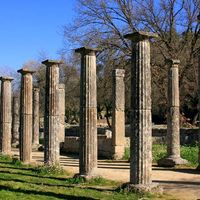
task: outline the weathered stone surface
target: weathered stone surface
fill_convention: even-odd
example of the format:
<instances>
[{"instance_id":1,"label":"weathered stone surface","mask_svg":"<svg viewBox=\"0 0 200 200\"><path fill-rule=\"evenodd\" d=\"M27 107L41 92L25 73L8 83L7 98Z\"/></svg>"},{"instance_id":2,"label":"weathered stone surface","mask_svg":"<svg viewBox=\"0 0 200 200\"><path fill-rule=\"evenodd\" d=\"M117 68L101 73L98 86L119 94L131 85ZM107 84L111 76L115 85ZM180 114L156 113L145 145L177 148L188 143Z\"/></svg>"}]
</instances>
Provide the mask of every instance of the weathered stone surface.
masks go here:
<instances>
[{"instance_id":1,"label":"weathered stone surface","mask_svg":"<svg viewBox=\"0 0 200 200\"><path fill-rule=\"evenodd\" d=\"M125 89L124 82L125 70L121 69L116 69L114 70L113 71L113 93L112 106L113 104L112 111L112 137L113 155L113 159L120 159L123 157L124 153L124 148L125 128L125 115L124 111L125 103Z\"/></svg>"},{"instance_id":2,"label":"weathered stone surface","mask_svg":"<svg viewBox=\"0 0 200 200\"><path fill-rule=\"evenodd\" d=\"M39 116L39 97L40 89L38 88L34 88L33 91L33 134L32 143L32 147L37 149L39 146L39 119L40 121Z\"/></svg>"},{"instance_id":3,"label":"weathered stone surface","mask_svg":"<svg viewBox=\"0 0 200 200\"><path fill-rule=\"evenodd\" d=\"M198 105L199 103L198 107L199 111L199 117L200 115L200 51L199 49L198 62L198 96L199 100ZM199 124L199 143L198 141L199 147L198 160L199 164L197 168L197 170L200 170L200 122ZM200 15L199 13L198 18L199 24L200 22Z\"/></svg>"},{"instance_id":4,"label":"weathered stone surface","mask_svg":"<svg viewBox=\"0 0 200 200\"><path fill-rule=\"evenodd\" d=\"M14 79L10 77L2 77L0 78L1 82L1 98L0 109L1 113L0 118L0 150L2 154L6 155L10 155L11 153L11 129L12 117L11 108L12 94L11 81Z\"/></svg>"},{"instance_id":5,"label":"weathered stone surface","mask_svg":"<svg viewBox=\"0 0 200 200\"><path fill-rule=\"evenodd\" d=\"M33 108L32 104L33 100L33 85L32 74L35 72L26 68L24 68L19 70L18 69L18 73L21 73L21 87L20 106L20 159L22 162L27 164L31 162L32 156L32 135L33 127L32 129L33 119Z\"/></svg>"},{"instance_id":6,"label":"weathered stone surface","mask_svg":"<svg viewBox=\"0 0 200 200\"><path fill-rule=\"evenodd\" d=\"M81 54L81 69L80 92L80 96L81 94L80 101L80 153L79 175L89 178L95 175L95 171L97 167L97 108L96 73L96 49L87 48L83 47L74 51Z\"/></svg>"},{"instance_id":7,"label":"weathered stone surface","mask_svg":"<svg viewBox=\"0 0 200 200\"><path fill-rule=\"evenodd\" d=\"M152 163L152 130L151 107L151 81L150 58L150 45L149 38L156 36L150 33L142 32L134 32L136 33L126 35L125 38L132 40L132 55L131 78L131 130L130 159L130 184L134 186L134 184L138 191L138 187L144 191L147 189L151 191L154 186L153 186L151 177L152 171L151 167Z\"/></svg>"},{"instance_id":8,"label":"weathered stone surface","mask_svg":"<svg viewBox=\"0 0 200 200\"><path fill-rule=\"evenodd\" d=\"M63 84L59 84L59 108L60 112L59 110L60 116L60 127L59 140L60 142L64 142L65 140L65 85Z\"/></svg>"},{"instance_id":9,"label":"weathered stone surface","mask_svg":"<svg viewBox=\"0 0 200 200\"><path fill-rule=\"evenodd\" d=\"M168 75L168 103L167 124L167 157L162 159L158 161L158 165L161 166L173 166L178 165L185 164L188 162L187 161L181 158L180 155L180 134L179 117L180 113L179 104L179 81L178 66L180 62L179 60L169 60L170 68L169 66Z\"/></svg>"},{"instance_id":10,"label":"weathered stone surface","mask_svg":"<svg viewBox=\"0 0 200 200\"><path fill-rule=\"evenodd\" d=\"M11 134L12 132L12 138L11 142L13 147L14 147L18 146L19 142L19 123L20 125L19 118L19 97L15 96L13 98L12 113L12 129Z\"/></svg>"},{"instance_id":11,"label":"weathered stone surface","mask_svg":"<svg viewBox=\"0 0 200 200\"><path fill-rule=\"evenodd\" d=\"M59 144L60 120L59 107L59 67L60 61L47 60L43 62L42 63L46 65L46 78L45 99L45 114L44 125L45 123L44 130L44 144L45 148L44 155L44 160L45 164L52 165L59 164L59 157L60 153Z\"/></svg>"}]
</instances>

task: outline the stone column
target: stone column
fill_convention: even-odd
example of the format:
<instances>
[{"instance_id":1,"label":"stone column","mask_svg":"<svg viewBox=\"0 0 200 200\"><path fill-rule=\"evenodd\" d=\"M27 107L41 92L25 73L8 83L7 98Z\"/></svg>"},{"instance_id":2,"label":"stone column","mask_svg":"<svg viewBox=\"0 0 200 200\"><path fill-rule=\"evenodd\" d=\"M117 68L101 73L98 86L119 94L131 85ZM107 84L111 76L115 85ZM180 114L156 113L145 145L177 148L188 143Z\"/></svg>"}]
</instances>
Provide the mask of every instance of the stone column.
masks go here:
<instances>
[{"instance_id":1,"label":"stone column","mask_svg":"<svg viewBox=\"0 0 200 200\"><path fill-rule=\"evenodd\" d=\"M80 157L79 168L79 175L84 177L89 178L95 175L95 173L97 166L97 100L96 77L96 54L97 50L90 48L83 47L75 50L75 52L81 54L81 68L80 91L80 148L79 153Z\"/></svg>"},{"instance_id":2,"label":"stone column","mask_svg":"<svg viewBox=\"0 0 200 200\"><path fill-rule=\"evenodd\" d=\"M13 98L12 113L12 138L11 142L13 147L17 147L17 146L19 143L19 97L14 96Z\"/></svg>"},{"instance_id":3,"label":"stone column","mask_svg":"<svg viewBox=\"0 0 200 200\"><path fill-rule=\"evenodd\" d=\"M130 160L130 185L132 189L142 191L151 191L155 187L155 183L153 186L151 177L152 171L152 129L151 106L151 80L150 57L150 43L149 39L154 37L157 35L141 31L139 32L135 32L124 36L132 41L132 51L131 84L131 127Z\"/></svg>"},{"instance_id":4,"label":"stone column","mask_svg":"<svg viewBox=\"0 0 200 200\"><path fill-rule=\"evenodd\" d=\"M65 138L65 84L59 84L59 108L60 112L59 110L60 116L60 129L59 140L62 144L64 142Z\"/></svg>"},{"instance_id":5,"label":"stone column","mask_svg":"<svg viewBox=\"0 0 200 200\"><path fill-rule=\"evenodd\" d=\"M167 166L172 167L176 165L185 164L187 164L187 161L181 158L180 155L180 134L179 117L180 113L179 102L179 79L178 66L181 62L178 60L170 60L168 61L170 66L168 72L168 102L167 123L167 157L164 158L158 161L158 165L161 166Z\"/></svg>"},{"instance_id":6,"label":"stone column","mask_svg":"<svg viewBox=\"0 0 200 200\"><path fill-rule=\"evenodd\" d=\"M39 113L39 95L40 89L38 88L34 88L33 91L33 132L32 143L32 147L37 149L39 146L39 120L40 122Z\"/></svg>"},{"instance_id":7,"label":"stone column","mask_svg":"<svg viewBox=\"0 0 200 200\"><path fill-rule=\"evenodd\" d=\"M200 47L198 50L198 93L199 103L198 107L199 111L199 121L200 119ZM199 142L198 140L199 147L198 160L199 164L197 168L197 170L200 170L200 122L199 124ZM200 11L199 14L197 17L198 22L200 25Z\"/></svg>"},{"instance_id":8,"label":"stone column","mask_svg":"<svg viewBox=\"0 0 200 200\"><path fill-rule=\"evenodd\" d=\"M21 73L21 87L20 106L20 141L19 139L20 145L20 159L23 163L27 164L31 162L32 156L32 134L33 108L32 104L33 96L33 85L32 74L35 72L26 68L21 68L23 69L18 70L18 73Z\"/></svg>"},{"instance_id":9,"label":"stone column","mask_svg":"<svg viewBox=\"0 0 200 200\"><path fill-rule=\"evenodd\" d=\"M0 141L1 153L5 155L10 155L11 153L11 131L12 115L11 110L12 92L11 81L14 79L10 77L2 77L0 78L1 82L1 105L0 109L1 113L0 118Z\"/></svg>"},{"instance_id":10,"label":"stone column","mask_svg":"<svg viewBox=\"0 0 200 200\"><path fill-rule=\"evenodd\" d=\"M46 78L45 99L45 104L44 135L44 144L45 148L44 153L44 160L45 164L51 165L55 165L59 164L59 157L60 153L59 144L60 120L59 105L59 66L60 62L58 61L50 60L46 60L42 62L46 67Z\"/></svg>"},{"instance_id":11,"label":"stone column","mask_svg":"<svg viewBox=\"0 0 200 200\"><path fill-rule=\"evenodd\" d=\"M112 137L113 155L113 159L122 159L122 158L124 154L125 131L125 116L124 112L125 102L125 89L124 82L125 70L121 69L117 69L113 70L113 93L112 106L113 104L112 111Z\"/></svg>"}]
</instances>

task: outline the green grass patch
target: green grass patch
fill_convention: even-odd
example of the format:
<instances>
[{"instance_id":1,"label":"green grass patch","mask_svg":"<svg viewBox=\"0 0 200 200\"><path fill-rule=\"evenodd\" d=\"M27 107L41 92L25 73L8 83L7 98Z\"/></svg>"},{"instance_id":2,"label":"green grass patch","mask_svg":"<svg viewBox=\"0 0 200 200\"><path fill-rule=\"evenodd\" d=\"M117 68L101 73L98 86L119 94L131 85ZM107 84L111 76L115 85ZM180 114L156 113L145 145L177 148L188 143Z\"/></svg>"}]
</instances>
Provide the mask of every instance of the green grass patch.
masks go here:
<instances>
[{"instance_id":1,"label":"green grass patch","mask_svg":"<svg viewBox=\"0 0 200 200\"><path fill-rule=\"evenodd\" d=\"M39 166L35 167L35 171L37 174L44 175L63 175L64 173L64 169L59 165L52 165L54 166L46 165L41 165L43 166Z\"/></svg>"},{"instance_id":2,"label":"green grass patch","mask_svg":"<svg viewBox=\"0 0 200 200\"><path fill-rule=\"evenodd\" d=\"M120 183L112 181L107 180L103 178L99 177L86 181L76 178L71 178L68 173L58 167L39 166L37 167L29 165L24 165L19 161L10 157L0 156L0 199L9 200L13 200L17 199L24 200L58 200L62 199L79 200L94 200L98 199L107 200L115 199L118 200L125 199L129 200L150 199L155 199L154 196L148 194L144 194L128 193L124 191L117 191L118 186L119 188ZM157 197L156 195L156 199L167 199L164 197Z\"/></svg>"},{"instance_id":3,"label":"green grass patch","mask_svg":"<svg viewBox=\"0 0 200 200\"><path fill-rule=\"evenodd\" d=\"M181 157L189 161L189 162L188 166L195 167L198 165L198 146L196 145L192 146L181 146ZM154 163L155 163L160 159L166 156L167 154L167 146L165 145L157 144L153 144L152 149L153 164ZM130 148L125 148L124 157L122 158L129 160L130 158Z\"/></svg>"}]
</instances>

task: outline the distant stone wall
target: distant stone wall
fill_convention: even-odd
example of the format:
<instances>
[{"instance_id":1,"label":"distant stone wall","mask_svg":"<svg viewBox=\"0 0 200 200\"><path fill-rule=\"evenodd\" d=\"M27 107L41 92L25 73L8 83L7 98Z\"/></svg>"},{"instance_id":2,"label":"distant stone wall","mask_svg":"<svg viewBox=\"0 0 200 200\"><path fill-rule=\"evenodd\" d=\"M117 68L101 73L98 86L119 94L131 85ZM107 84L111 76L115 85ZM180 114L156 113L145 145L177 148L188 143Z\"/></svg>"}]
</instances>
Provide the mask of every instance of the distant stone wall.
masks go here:
<instances>
[{"instance_id":1,"label":"distant stone wall","mask_svg":"<svg viewBox=\"0 0 200 200\"><path fill-rule=\"evenodd\" d=\"M98 128L98 156L107 158L111 158L112 154L112 141L111 136L112 138L112 131L107 128ZM67 153L78 153L79 151L79 135L79 129L78 127L74 127L71 129L66 129L66 133L65 142L63 147L63 151ZM198 128L188 129L190 128L182 128L180 131L180 139L181 145L195 144L198 140ZM165 144L166 142L166 137L167 131L166 126L154 126L152 131L153 139L153 143L158 144ZM125 147L129 147L130 145L130 137L129 139L130 131L130 127L126 125L126 134ZM70 132L72 136L68 136L70 135Z\"/></svg>"},{"instance_id":2,"label":"distant stone wall","mask_svg":"<svg viewBox=\"0 0 200 200\"><path fill-rule=\"evenodd\" d=\"M98 156L100 157L111 158L112 154L112 139L106 135L98 135ZM68 153L79 153L79 137L75 136L66 136L65 139L64 145L62 151Z\"/></svg>"},{"instance_id":3,"label":"distant stone wall","mask_svg":"<svg viewBox=\"0 0 200 200\"><path fill-rule=\"evenodd\" d=\"M181 128L180 131L180 139L181 145L188 144L193 144L197 142L198 140L198 127L194 128ZM154 143L159 143L164 144L166 143L166 139L167 129L166 125L154 125L152 130L153 142ZM68 128L65 129L65 136L79 136L79 128L77 125L76 127ZM112 134L110 129L103 127L98 127L98 135L103 135L108 134L109 131L110 136L110 138ZM126 126L125 135L127 138L130 137L130 125Z\"/></svg>"}]
</instances>

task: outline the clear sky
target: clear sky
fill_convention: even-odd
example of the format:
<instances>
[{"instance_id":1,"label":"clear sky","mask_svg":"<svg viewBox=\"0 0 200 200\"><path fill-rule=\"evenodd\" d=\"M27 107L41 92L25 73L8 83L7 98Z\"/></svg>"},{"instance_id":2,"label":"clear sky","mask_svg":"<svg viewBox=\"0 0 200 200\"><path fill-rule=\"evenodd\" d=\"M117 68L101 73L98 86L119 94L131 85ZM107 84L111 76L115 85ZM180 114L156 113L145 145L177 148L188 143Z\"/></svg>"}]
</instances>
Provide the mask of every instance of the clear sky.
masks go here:
<instances>
[{"instance_id":1,"label":"clear sky","mask_svg":"<svg viewBox=\"0 0 200 200\"><path fill-rule=\"evenodd\" d=\"M66 24L71 22L73 17L75 4L76 0L1 0L0 25L0 68L19 69L26 62L30 60L37 59L39 56L40 52L44 52L51 58L57 59L58 55L57 52L61 49L63 45L62 26Z\"/></svg>"}]
</instances>

